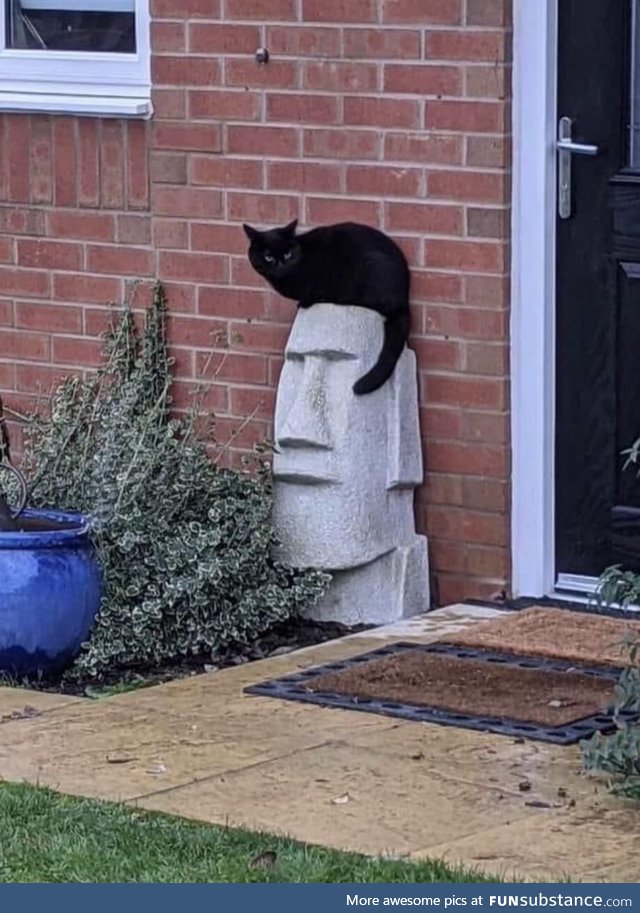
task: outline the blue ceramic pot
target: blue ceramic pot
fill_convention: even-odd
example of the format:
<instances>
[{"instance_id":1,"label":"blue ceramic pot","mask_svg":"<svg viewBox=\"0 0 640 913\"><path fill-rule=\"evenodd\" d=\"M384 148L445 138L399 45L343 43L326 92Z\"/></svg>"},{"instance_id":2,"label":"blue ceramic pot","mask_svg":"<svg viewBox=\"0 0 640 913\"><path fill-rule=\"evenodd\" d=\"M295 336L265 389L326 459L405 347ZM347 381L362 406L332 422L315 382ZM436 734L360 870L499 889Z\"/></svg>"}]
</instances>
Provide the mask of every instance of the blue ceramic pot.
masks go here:
<instances>
[{"instance_id":1,"label":"blue ceramic pot","mask_svg":"<svg viewBox=\"0 0 640 913\"><path fill-rule=\"evenodd\" d=\"M48 673L60 670L71 662L88 636L102 598L102 578L89 535L89 520L81 514L47 510L25 510L19 520L22 528L18 531L0 531L0 670L19 675L39 672Z\"/></svg>"}]
</instances>

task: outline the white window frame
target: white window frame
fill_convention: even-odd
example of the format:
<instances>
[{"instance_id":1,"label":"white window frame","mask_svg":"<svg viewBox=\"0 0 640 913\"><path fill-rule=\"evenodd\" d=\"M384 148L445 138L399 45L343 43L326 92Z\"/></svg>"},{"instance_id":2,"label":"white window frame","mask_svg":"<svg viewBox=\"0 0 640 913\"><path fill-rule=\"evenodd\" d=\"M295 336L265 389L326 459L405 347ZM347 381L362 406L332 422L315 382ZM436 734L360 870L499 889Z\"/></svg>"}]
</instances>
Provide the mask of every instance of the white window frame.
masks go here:
<instances>
[{"instance_id":1,"label":"white window frame","mask_svg":"<svg viewBox=\"0 0 640 913\"><path fill-rule=\"evenodd\" d=\"M147 118L151 116L150 41L149 0L130 0L135 6L136 52L132 54L116 53L26 50L5 48L5 3L0 0L0 112L35 112L93 116ZM66 9L70 0L63 0L59 6Z\"/></svg>"}]
</instances>

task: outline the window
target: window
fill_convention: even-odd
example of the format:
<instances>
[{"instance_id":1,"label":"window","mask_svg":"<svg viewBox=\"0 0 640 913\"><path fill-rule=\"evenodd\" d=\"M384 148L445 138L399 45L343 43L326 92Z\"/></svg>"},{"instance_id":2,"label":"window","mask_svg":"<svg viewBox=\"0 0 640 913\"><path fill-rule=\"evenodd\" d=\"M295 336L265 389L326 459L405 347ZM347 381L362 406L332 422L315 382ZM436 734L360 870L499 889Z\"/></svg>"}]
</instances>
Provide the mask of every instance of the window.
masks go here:
<instances>
[{"instance_id":1,"label":"window","mask_svg":"<svg viewBox=\"0 0 640 913\"><path fill-rule=\"evenodd\" d=\"M148 0L0 0L0 111L38 111L55 113L143 117L150 115L150 65Z\"/></svg>"}]
</instances>

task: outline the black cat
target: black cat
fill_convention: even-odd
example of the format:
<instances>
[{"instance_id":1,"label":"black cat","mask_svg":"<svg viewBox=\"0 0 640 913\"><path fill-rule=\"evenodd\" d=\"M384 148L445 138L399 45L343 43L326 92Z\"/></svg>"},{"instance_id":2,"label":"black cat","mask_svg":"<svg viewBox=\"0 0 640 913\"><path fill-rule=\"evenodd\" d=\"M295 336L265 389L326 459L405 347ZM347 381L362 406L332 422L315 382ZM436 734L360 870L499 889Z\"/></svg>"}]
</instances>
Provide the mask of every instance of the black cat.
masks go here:
<instances>
[{"instance_id":1,"label":"black cat","mask_svg":"<svg viewBox=\"0 0 640 913\"><path fill-rule=\"evenodd\" d=\"M385 317L383 346L377 362L353 387L355 394L370 393L382 386L392 374L407 339L410 328L409 293L410 275L407 262L401 250L390 238L377 229L353 223L344 223L318 228L296 235L297 219L284 227L261 231L245 224L243 228L250 241L249 260L256 271L267 280L278 293L297 302L303 309L320 302L359 306L374 310Z\"/></svg>"}]
</instances>

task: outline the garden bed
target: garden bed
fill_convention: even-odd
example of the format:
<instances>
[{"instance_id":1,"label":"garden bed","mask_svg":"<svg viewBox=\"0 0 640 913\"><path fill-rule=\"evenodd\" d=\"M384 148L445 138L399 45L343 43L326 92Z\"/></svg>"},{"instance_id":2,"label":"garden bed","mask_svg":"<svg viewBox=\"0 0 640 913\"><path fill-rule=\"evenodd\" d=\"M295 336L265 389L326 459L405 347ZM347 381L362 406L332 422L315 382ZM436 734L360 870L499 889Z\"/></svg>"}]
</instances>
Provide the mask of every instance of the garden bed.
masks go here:
<instances>
[{"instance_id":1,"label":"garden bed","mask_svg":"<svg viewBox=\"0 0 640 913\"><path fill-rule=\"evenodd\" d=\"M157 684L263 659L344 637L367 629L371 626L361 625L351 628L335 623L321 623L303 619L292 619L276 626L250 646L237 645L215 654L210 653L171 660L156 664L135 664L113 668L98 678L75 679L64 673L50 678L34 677L14 678L7 676L0 678L0 684L23 687L28 689L88 697L105 697L125 691Z\"/></svg>"},{"instance_id":2,"label":"garden bed","mask_svg":"<svg viewBox=\"0 0 640 913\"><path fill-rule=\"evenodd\" d=\"M271 519L270 443L257 441L253 453L244 455L238 470L224 466L233 435L222 443L215 438L215 417L207 409L207 393L219 366L204 365L201 380L193 387L191 407L176 415L173 411L173 361L167 345L167 312L164 291L157 283L142 322L125 304L104 335L103 362L95 372L63 379L40 410L12 417L21 422L24 445L21 456L22 496L33 510L54 507L90 518L91 542L105 587L91 630L75 646L72 670L55 678L44 663L22 667L10 657L1 667L11 672L4 682L71 694L105 694L208 671L343 636L347 629L301 621L325 590L330 576L318 570L291 567L273 558L276 541ZM45 595L44 616L54 629L57 623L46 598L48 587L66 576L48 565L41 590ZM16 493L0 488L11 524L15 517ZM0 410L0 459L9 460L9 445ZM39 667L46 671L37 679L30 671ZM14 604L14 593L7 594L6 604ZM234 433L238 435L245 425L240 421Z\"/></svg>"}]
</instances>

